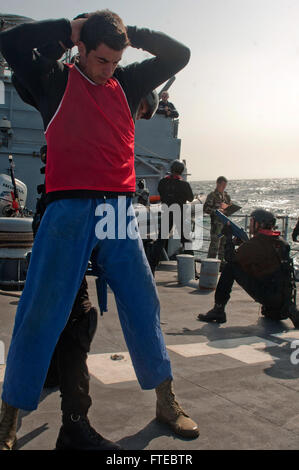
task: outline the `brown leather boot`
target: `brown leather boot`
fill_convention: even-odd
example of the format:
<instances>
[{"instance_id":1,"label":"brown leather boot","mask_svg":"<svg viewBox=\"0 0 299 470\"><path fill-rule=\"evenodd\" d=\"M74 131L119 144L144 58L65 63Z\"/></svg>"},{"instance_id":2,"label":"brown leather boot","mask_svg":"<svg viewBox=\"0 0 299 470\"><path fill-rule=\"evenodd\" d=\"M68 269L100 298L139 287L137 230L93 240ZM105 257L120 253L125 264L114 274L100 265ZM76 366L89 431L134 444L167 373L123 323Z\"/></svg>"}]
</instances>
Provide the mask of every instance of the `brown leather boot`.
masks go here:
<instances>
[{"instance_id":1,"label":"brown leather boot","mask_svg":"<svg viewBox=\"0 0 299 470\"><path fill-rule=\"evenodd\" d=\"M1 409L0 422L0 450L12 450L16 444L17 440L16 435L17 423L18 413L18 409L13 407L2 401Z\"/></svg>"},{"instance_id":2,"label":"brown leather boot","mask_svg":"<svg viewBox=\"0 0 299 470\"><path fill-rule=\"evenodd\" d=\"M183 437L190 438L197 438L199 435L199 430L198 426L184 411L175 399L175 395L172 388L172 379L167 379L156 388L157 400L156 413L156 417L158 421L168 424L176 434Z\"/></svg>"}]
</instances>

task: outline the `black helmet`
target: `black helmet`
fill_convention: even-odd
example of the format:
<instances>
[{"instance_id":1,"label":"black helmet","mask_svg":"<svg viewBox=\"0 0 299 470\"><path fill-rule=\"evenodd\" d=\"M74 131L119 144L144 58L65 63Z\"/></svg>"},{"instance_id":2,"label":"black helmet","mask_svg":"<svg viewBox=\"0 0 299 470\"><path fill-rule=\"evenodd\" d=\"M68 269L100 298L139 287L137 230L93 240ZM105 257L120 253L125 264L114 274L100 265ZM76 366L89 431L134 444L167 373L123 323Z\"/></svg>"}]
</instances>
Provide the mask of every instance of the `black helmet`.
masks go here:
<instances>
[{"instance_id":1,"label":"black helmet","mask_svg":"<svg viewBox=\"0 0 299 470\"><path fill-rule=\"evenodd\" d=\"M185 167L184 163L179 160L174 160L171 165L170 169L172 173L182 174L185 168Z\"/></svg>"},{"instance_id":2,"label":"black helmet","mask_svg":"<svg viewBox=\"0 0 299 470\"><path fill-rule=\"evenodd\" d=\"M142 179L140 181L139 179L137 186L138 184L139 189L144 189L145 185L145 181L146 180Z\"/></svg>"},{"instance_id":3,"label":"black helmet","mask_svg":"<svg viewBox=\"0 0 299 470\"><path fill-rule=\"evenodd\" d=\"M158 107L159 103L159 98L157 92L154 90L149 93L143 98L147 103L148 107L148 110L146 114L142 116L142 119L147 119L147 120L151 119L154 115Z\"/></svg>"},{"instance_id":4,"label":"black helmet","mask_svg":"<svg viewBox=\"0 0 299 470\"><path fill-rule=\"evenodd\" d=\"M251 217L257 222L261 225L262 228L272 228L275 226L276 220L274 214L269 211L268 211L264 209L260 208L253 211L250 216Z\"/></svg>"}]
</instances>

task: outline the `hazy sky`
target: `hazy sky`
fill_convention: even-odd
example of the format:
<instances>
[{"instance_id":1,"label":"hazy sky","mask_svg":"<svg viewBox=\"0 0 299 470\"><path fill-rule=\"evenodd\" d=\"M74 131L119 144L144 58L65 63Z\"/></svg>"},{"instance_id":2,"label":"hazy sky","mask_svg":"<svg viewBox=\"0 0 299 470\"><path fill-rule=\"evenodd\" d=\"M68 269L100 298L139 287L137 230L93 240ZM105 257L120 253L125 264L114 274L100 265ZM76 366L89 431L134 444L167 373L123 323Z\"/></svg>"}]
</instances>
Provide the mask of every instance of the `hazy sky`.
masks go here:
<instances>
[{"instance_id":1,"label":"hazy sky","mask_svg":"<svg viewBox=\"0 0 299 470\"><path fill-rule=\"evenodd\" d=\"M192 54L190 62L184 70L177 74L177 80L170 90L170 101L174 102L180 113L180 124L179 135L182 140L181 158L186 158L191 179L213 179L221 173L232 179L243 178L299 177L299 0L153 0L149 1L135 0L109 0L107 4L93 0L53 0L46 2L35 0L10 0L7 4L5 13L21 14L37 19L66 17L71 18L79 13L107 7L119 14L126 24L148 27L165 32L189 46ZM128 51L124 57L125 62L143 58L145 54Z\"/></svg>"}]
</instances>

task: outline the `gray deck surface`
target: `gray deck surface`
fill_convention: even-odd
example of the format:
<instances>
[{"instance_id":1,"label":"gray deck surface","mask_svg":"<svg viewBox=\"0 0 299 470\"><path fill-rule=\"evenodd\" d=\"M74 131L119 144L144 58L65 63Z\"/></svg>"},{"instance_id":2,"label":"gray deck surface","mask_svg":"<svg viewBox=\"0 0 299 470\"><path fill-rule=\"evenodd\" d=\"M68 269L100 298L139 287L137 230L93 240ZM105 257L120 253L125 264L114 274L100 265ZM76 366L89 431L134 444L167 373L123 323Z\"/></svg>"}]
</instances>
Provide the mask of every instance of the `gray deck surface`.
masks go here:
<instances>
[{"instance_id":1,"label":"gray deck surface","mask_svg":"<svg viewBox=\"0 0 299 470\"><path fill-rule=\"evenodd\" d=\"M259 313L259 305L249 298L239 286L235 286L227 310L228 322L222 325L207 324L196 321L196 315L207 311L213 306L213 292L197 290L198 282L192 281L189 286L180 287L177 283L176 262L163 262L156 276L156 280L161 302L161 323L173 368L175 389L178 400L191 417L200 424L201 436L193 441L176 437L165 425L157 423L155 419L155 391L142 391L132 373L130 362L126 355L123 361L112 361L109 355L127 351L117 315L113 294L108 294L108 312L99 318L99 327L92 346L91 394L93 402L89 415L92 425L104 436L121 444L125 449L132 450L259 449L299 449L299 365L292 365L290 355L297 352L291 347L291 340L299 339L299 330L295 330L289 320L277 323L263 319ZM18 433L18 448L24 450L49 450L54 448L61 422L60 401L59 393L56 389L50 393L43 393L38 410L31 412L21 411ZM0 291L0 340L4 341L7 354L13 326L15 311L21 293ZM88 280L91 299L97 305L94 278L89 276ZM0 366L0 390L3 382L4 366ZM281 333L288 333L281 336L272 336Z\"/></svg>"}]
</instances>

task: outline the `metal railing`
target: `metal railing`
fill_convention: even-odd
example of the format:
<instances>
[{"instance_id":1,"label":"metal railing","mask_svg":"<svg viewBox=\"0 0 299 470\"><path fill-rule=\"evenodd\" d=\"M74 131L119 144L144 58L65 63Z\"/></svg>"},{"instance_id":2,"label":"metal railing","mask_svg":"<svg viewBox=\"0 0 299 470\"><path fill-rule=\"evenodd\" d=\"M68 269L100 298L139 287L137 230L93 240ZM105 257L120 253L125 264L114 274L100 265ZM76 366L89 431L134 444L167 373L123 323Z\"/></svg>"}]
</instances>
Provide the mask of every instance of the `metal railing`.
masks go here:
<instances>
[{"instance_id":1,"label":"metal railing","mask_svg":"<svg viewBox=\"0 0 299 470\"><path fill-rule=\"evenodd\" d=\"M296 217L277 215L276 220L278 223L278 229L281 233L281 235L286 241L290 241L290 236L298 218ZM250 218L250 214L235 214L229 217L231 218L238 219L244 219L242 226L247 233L249 233ZM292 246L291 251L295 253L299 253L299 243L298 246ZM203 241L208 242L210 241L210 237L203 236ZM202 226L206 231L210 231L210 226ZM198 250L198 252L203 253L207 253L207 250ZM208 220L210 216L206 215L208 216L204 216L204 220ZM291 223L292 220L295 223Z\"/></svg>"}]
</instances>

